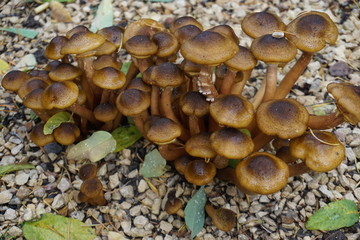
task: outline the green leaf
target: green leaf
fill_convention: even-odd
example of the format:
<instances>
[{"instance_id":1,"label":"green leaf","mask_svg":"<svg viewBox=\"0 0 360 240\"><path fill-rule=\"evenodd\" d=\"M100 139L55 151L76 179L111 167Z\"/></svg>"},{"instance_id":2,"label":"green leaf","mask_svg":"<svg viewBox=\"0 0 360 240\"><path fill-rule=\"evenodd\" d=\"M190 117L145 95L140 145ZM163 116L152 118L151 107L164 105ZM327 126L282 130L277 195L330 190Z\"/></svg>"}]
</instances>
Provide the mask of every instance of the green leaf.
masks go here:
<instances>
[{"instance_id":1,"label":"green leaf","mask_svg":"<svg viewBox=\"0 0 360 240\"><path fill-rule=\"evenodd\" d=\"M316 230L327 231L336 230L345 227L349 227L355 224L359 219L359 214L356 203L349 200L344 199L342 200L336 201L328 204L328 205L321 208L312 215L308 220L305 226L308 230Z\"/></svg>"},{"instance_id":2,"label":"green leaf","mask_svg":"<svg viewBox=\"0 0 360 240\"><path fill-rule=\"evenodd\" d=\"M21 35L28 38L32 39L36 37L38 33L37 31L29 29L15 28L0 28L1 31L5 31Z\"/></svg>"},{"instance_id":3,"label":"green leaf","mask_svg":"<svg viewBox=\"0 0 360 240\"><path fill-rule=\"evenodd\" d=\"M141 174L145 177L158 177L162 175L165 171L164 169L166 165L166 161L161 155L157 149L155 149L147 154L146 154L145 158L144 163L141 169Z\"/></svg>"},{"instance_id":4,"label":"green leaf","mask_svg":"<svg viewBox=\"0 0 360 240\"><path fill-rule=\"evenodd\" d=\"M54 129L55 130L58 127L63 123L70 122L74 122L74 121L71 114L68 112L60 112L53 115L53 116L49 118L47 122L45 123L43 131L45 135L52 134Z\"/></svg>"},{"instance_id":5,"label":"green leaf","mask_svg":"<svg viewBox=\"0 0 360 240\"><path fill-rule=\"evenodd\" d=\"M37 64L37 62L35 56L32 54L28 54L24 56L20 59L20 61L16 64L16 68L24 68L25 70L30 69L34 69Z\"/></svg>"},{"instance_id":6,"label":"green leaf","mask_svg":"<svg viewBox=\"0 0 360 240\"><path fill-rule=\"evenodd\" d=\"M69 240L67 239L76 240L82 240L86 239L88 240L92 240L96 238L95 230L88 226L84 226L85 224L78 220L48 213L43 214L39 220L33 221L25 222L23 226L23 231L24 237L28 240Z\"/></svg>"},{"instance_id":7,"label":"green leaf","mask_svg":"<svg viewBox=\"0 0 360 240\"><path fill-rule=\"evenodd\" d=\"M247 129L239 129L240 131L246 135L251 138L251 134L249 130Z\"/></svg>"},{"instance_id":8,"label":"green leaf","mask_svg":"<svg viewBox=\"0 0 360 240\"><path fill-rule=\"evenodd\" d=\"M133 125L129 125L125 126L122 126L116 129L111 133L114 138L115 139L117 144L115 149L114 152L118 152L132 145L138 140L142 137L142 135L138 129Z\"/></svg>"},{"instance_id":9,"label":"green leaf","mask_svg":"<svg viewBox=\"0 0 360 240\"><path fill-rule=\"evenodd\" d=\"M92 134L88 139L82 141L75 145L71 147L66 158L76 160L88 159L93 162L96 162L103 158L107 155L115 150L116 146L116 141L111 134L105 131L97 131Z\"/></svg>"},{"instance_id":10,"label":"green leaf","mask_svg":"<svg viewBox=\"0 0 360 240\"><path fill-rule=\"evenodd\" d=\"M204 186L202 186L194 195L189 201L186 206L185 209L185 220L186 226L190 229L191 233L191 237L194 238L202 229L204 225L205 219L205 210L204 210L207 199L204 190Z\"/></svg>"},{"instance_id":11,"label":"green leaf","mask_svg":"<svg viewBox=\"0 0 360 240\"><path fill-rule=\"evenodd\" d=\"M4 175L8 173L20 170L27 169L34 169L35 167L34 165L30 164L8 164L10 165L6 165L0 166L0 176Z\"/></svg>"},{"instance_id":12,"label":"green leaf","mask_svg":"<svg viewBox=\"0 0 360 240\"><path fill-rule=\"evenodd\" d=\"M126 75L130 67L131 63L132 62L126 62L122 64L122 66L121 71Z\"/></svg>"},{"instance_id":13,"label":"green leaf","mask_svg":"<svg viewBox=\"0 0 360 240\"><path fill-rule=\"evenodd\" d=\"M105 27L108 27L113 25L113 13L112 0L102 0L98 8L96 14L96 16L93 21L92 19L92 24L90 28L91 31L95 32Z\"/></svg>"},{"instance_id":14,"label":"green leaf","mask_svg":"<svg viewBox=\"0 0 360 240\"><path fill-rule=\"evenodd\" d=\"M237 159L229 159L228 165L232 168L235 168L236 166L241 160Z\"/></svg>"},{"instance_id":15,"label":"green leaf","mask_svg":"<svg viewBox=\"0 0 360 240\"><path fill-rule=\"evenodd\" d=\"M1 59L0 60L0 76L7 72L10 68L10 65L5 61Z\"/></svg>"}]
</instances>

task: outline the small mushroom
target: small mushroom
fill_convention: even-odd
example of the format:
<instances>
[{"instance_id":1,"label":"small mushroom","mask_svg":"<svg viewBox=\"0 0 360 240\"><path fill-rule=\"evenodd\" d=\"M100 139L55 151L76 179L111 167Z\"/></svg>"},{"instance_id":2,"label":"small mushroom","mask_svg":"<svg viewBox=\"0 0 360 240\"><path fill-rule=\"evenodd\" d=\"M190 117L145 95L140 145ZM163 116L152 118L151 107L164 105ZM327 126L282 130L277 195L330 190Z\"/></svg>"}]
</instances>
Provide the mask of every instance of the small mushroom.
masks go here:
<instances>
[{"instance_id":1,"label":"small mushroom","mask_svg":"<svg viewBox=\"0 0 360 240\"><path fill-rule=\"evenodd\" d=\"M211 162L206 162L203 160L193 160L186 165L184 176L188 182L196 185L199 186L205 185L211 182L216 174L216 169L215 165Z\"/></svg>"},{"instance_id":2,"label":"small mushroom","mask_svg":"<svg viewBox=\"0 0 360 240\"><path fill-rule=\"evenodd\" d=\"M182 209L183 205L183 201L179 198L177 198L171 199L169 198L165 205L165 210L169 215L176 214L181 217L184 217L185 215L183 210Z\"/></svg>"},{"instance_id":3,"label":"small mushroom","mask_svg":"<svg viewBox=\"0 0 360 240\"><path fill-rule=\"evenodd\" d=\"M207 203L205 207L205 210L212 220L212 223L220 230L227 232L234 228L237 222L236 213L229 209L224 208L220 208L216 209L209 203Z\"/></svg>"}]
</instances>

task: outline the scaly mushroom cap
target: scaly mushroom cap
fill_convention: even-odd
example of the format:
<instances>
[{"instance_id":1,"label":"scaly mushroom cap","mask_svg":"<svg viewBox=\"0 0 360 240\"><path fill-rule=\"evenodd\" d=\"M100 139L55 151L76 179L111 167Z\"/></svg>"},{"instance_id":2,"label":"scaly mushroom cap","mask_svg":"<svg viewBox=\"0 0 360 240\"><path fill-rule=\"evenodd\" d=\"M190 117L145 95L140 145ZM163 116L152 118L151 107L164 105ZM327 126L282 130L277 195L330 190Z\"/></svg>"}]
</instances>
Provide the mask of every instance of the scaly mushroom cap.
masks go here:
<instances>
[{"instance_id":1,"label":"scaly mushroom cap","mask_svg":"<svg viewBox=\"0 0 360 240\"><path fill-rule=\"evenodd\" d=\"M9 72L2 78L2 82L1 83L3 88L10 91L18 91L19 89L31 76L25 72L23 72L18 70L14 70Z\"/></svg>"},{"instance_id":2,"label":"scaly mushroom cap","mask_svg":"<svg viewBox=\"0 0 360 240\"><path fill-rule=\"evenodd\" d=\"M137 89L150 94L152 87L146 83L144 82L142 78L133 78L129 83L127 87L127 89Z\"/></svg>"},{"instance_id":3,"label":"scaly mushroom cap","mask_svg":"<svg viewBox=\"0 0 360 240\"><path fill-rule=\"evenodd\" d=\"M41 147L46 145L47 144L55 141L53 134L51 134L45 135L43 131L45 123L41 123L39 124L37 124L32 130L30 134L30 138L37 146Z\"/></svg>"},{"instance_id":4,"label":"scaly mushroom cap","mask_svg":"<svg viewBox=\"0 0 360 240\"><path fill-rule=\"evenodd\" d=\"M73 144L75 141L80 135L80 130L76 124L69 122L63 122L65 123L61 123L61 125L54 130L53 134L56 141L61 144L66 146L69 145Z\"/></svg>"},{"instance_id":5,"label":"scaly mushroom cap","mask_svg":"<svg viewBox=\"0 0 360 240\"><path fill-rule=\"evenodd\" d=\"M314 171L319 172L326 172L336 168L342 161L345 156L345 147L341 144L333 133L322 131L313 131L314 136L308 132L301 136L297 138L291 139L290 144L290 151L292 156L302 159L308 167ZM314 134L316 137L315 139Z\"/></svg>"},{"instance_id":6,"label":"scaly mushroom cap","mask_svg":"<svg viewBox=\"0 0 360 240\"><path fill-rule=\"evenodd\" d=\"M149 94L146 93L137 89L127 89L119 94L116 100L116 106L120 112L121 113L126 116L136 116L140 114L148 109L150 105L150 98Z\"/></svg>"},{"instance_id":7,"label":"scaly mushroom cap","mask_svg":"<svg viewBox=\"0 0 360 240\"><path fill-rule=\"evenodd\" d=\"M282 189L287 183L289 175L289 170L287 164L283 161L275 156L268 153L263 152L261 153L256 153L252 154L247 158L239 163L236 167L235 172L238 179L240 185L247 190L254 193L261 194L269 194L274 193Z\"/></svg>"},{"instance_id":8,"label":"scaly mushroom cap","mask_svg":"<svg viewBox=\"0 0 360 240\"><path fill-rule=\"evenodd\" d=\"M102 103L95 107L94 111L94 117L98 120L102 122L106 122L111 121L115 119L118 113L118 111L116 107L113 104L109 103Z\"/></svg>"},{"instance_id":9,"label":"scaly mushroom cap","mask_svg":"<svg viewBox=\"0 0 360 240\"><path fill-rule=\"evenodd\" d=\"M257 60L254 56L249 49L246 48L241 46L238 46L239 49L236 55L230 59L225 62L225 65L230 69L234 71L242 71L249 70L253 69L256 65L257 64Z\"/></svg>"},{"instance_id":10,"label":"scaly mushroom cap","mask_svg":"<svg viewBox=\"0 0 360 240\"><path fill-rule=\"evenodd\" d=\"M98 34L90 32L84 31L86 32L81 32L73 34L71 37L65 44L61 50L61 54L79 54L93 50L97 48L105 42L106 40L104 37Z\"/></svg>"},{"instance_id":11,"label":"scaly mushroom cap","mask_svg":"<svg viewBox=\"0 0 360 240\"><path fill-rule=\"evenodd\" d=\"M205 96L198 92L187 92L180 98L180 102L181 110L188 116L189 116L193 115L197 117L201 117L208 113L209 111L209 104L206 100Z\"/></svg>"},{"instance_id":12,"label":"scaly mushroom cap","mask_svg":"<svg viewBox=\"0 0 360 240\"><path fill-rule=\"evenodd\" d=\"M66 108L70 106L76 102L79 95L79 89L76 84L70 81L66 81L62 82L56 82L52 84L49 86L44 90L42 99L43 105L46 109L50 110L54 108L62 109Z\"/></svg>"},{"instance_id":13,"label":"scaly mushroom cap","mask_svg":"<svg viewBox=\"0 0 360 240\"><path fill-rule=\"evenodd\" d=\"M193 38L183 43L181 47L181 54L187 59L195 63L207 65L218 65L230 59L237 53L238 49L237 44L231 40L218 33L209 31L204 31Z\"/></svg>"},{"instance_id":14,"label":"scaly mushroom cap","mask_svg":"<svg viewBox=\"0 0 360 240\"><path fill-rule=\"evenodd\" d=\"M114 59L112 56L108 55L103 55L105 56L101 56L97 59L93 61L93 66L95 70L99 70L106 67L112 67L118 70L121 70L122 64Z\"/></svg>"},{"instance_id":15,"label":"scaly mushroom cap","mask_svg":"<svg viewBox=\"0 0 360 240\"><path fill-rule=\"evenodd\" d=\"M167 144L172 142L176 140L181 134L181 127L175 122L170 119L157 116L151 116L145 121L144 126L145 137L156 144L162 145L163 144Z\"/></svg>"},{"instance_id":16,"label":"scaly mushroom cap","mask_svg":"<svg viewBox=\"0 0 360 240\"><path fill-rule=\"evenodd\" d=\"M50 61L44 68L44 70L45 70L49 72L53 70L63 62L56 60L52 60L54 61Z\"/></svg>"},{"instance_id":17,"label":"scaly mushroom cap","mask_svg":"<svg viewBox=\"0 0 360 240\"><path fill-rule=\"evenodd\" d=\"M203 28L203 27L201 23L200 23L194 18L190 16L185 16L178 18L174 21L171 23L170 27L170 31L173 33L177 31L180 28L184 26L191 25L193 25L200 29L202 32Z\"/></svg>"},{"instance_id":18,"label":"scaly mushroom cap","mask_svg":"<svg viewBox=\"0 0 360 240\"><path fill-rule=\"evenodd\" d=\"M327 87L328 92L332 94L332 95L336 100L337 107L344 117L346 121L354 125L360 122L360 86L353 85L348 83L330 83Z\"/></svg>"},{"instance_id":19,"label":"scaly mushroom cap","mask_svg":"<svg viewBox=\"0 0 360 240\"><path fill-rule=\"evenodd\" d=\"M260 60L266 63L285 64L295 58L297 53L297 49L295 45L284 37L278 37L273 34L267 34L253 40L250 49L256 59Z\"/></svg>"},{"instance_id":20,"label":"scaly mushroom cap","mask_svg":"<svg viewBox=\"0 0 360 240\"><path fill-rule=\"evenodd\" d=\"M87 179L96 177L97 173L97 169L96 165L92 164L84 164L79 170L79 174L78 172L79 177L81 180L85 180Z\"/></svg>"},{"instance_id":21,"label":"scaly mushroom cap","mask_svg":"<svg viewBox=\"0 0 360 240\"><path fill-rule=\"evenodd\" d=\"M204 132L194 135L186 142L185 147L186 152L190 155L195 157L204 158L212 158L216 156L216 152L212 149L210 139L210 133Z\"/></svg>"},{"instance_id":22,"label":"scaly mushroom cap","mask_svg":"<svg viewBox=\"0 0 360 240\"><path fill-rule=\"evenodd\" d=\"M249 36L253 38L257 38L267 34L272 34L273 32L285 30L286 26L281 20L279 17L271 13L267 12L257 12L246 15L241 24L242 30Z\"/></svg>"},{"instance_id":23,"label":"scaly mushroom cap","mask_svg":"<svg viewBox=\"0 0 360 240\"><path fill-rule=\"evenodd\" d=\"M62 63L49 72L49 76L51 80L56 81L65 81L72 80L78 77L82 74L82 70L80 68L76 67L71 64L66 63Z\"/></svg>"},{"instance_id":24,"label":"scaly mushroom cap","mask_svg":"<svg viewBox=\"0 0 360 240\"><path fill-rule=\"evenodd\" d=\"M281 99L279 100L272 100L262 103L259 107L256 113L256 119L259 129L264 133L268 135L275 136L284 139L294 138L300 136L305 132L307 128L307 124L309 120L309 116L308 112L304 106L299 103L295 100L291 99Z\"/></svg>"},{"instance_id":25,"label":"scaly mushroom cap","mask_svg":"<svg viewBox=\"0 0 360 240\"><path fill-rule=\"evenodd\" d=\"M216 32L231 40L238 45L239 43L239 39L236 35L233 29L228 25L220 25L213 27L207 30L208 31Z\"/></svg>"},{"instance_id":26,"label":"scaly mushroom cap","mask_svg":"<svg viewBox=\"0 0 360 240\"><path fill-rule=\"evenodd\" d=\"M23 100L24 106L31 109L36 110L43 110L45 109L42 102L42 95L44 91L44 88L38 88L36 89L35 89L26 95Z\"/></svg>"},{"instance_id":27,"label":"scaly mushroom cap","mask_svg":"<svg viewBox=\"0 0 360 240\"><path fill-rule=\"evenodd\" d=\"M194 63L188 60L184 59L179 66L187 75L192 76L198 76L201 70L201 65L199 64Z\"/></svg>"},{"instance_id":28,"label":"scaly mushroom cap","mask_svg":"<svg viewBox=\"0 0 360 240\"><path fill-rule=\"evenodd\" d=\"M236 128L244 128L250 124L254 117L254 109L252 104L245 98L241 96L229 94L230 95L221 95L215 99L215 101L210 104L210 113L214 120L220 124L223 125Z\"/></svg>"},{"instance_id":29,"label":"scaly mushroom cap","mask_svg":"<svg viewBox=\"0 0 360 240\"><path fill-rule=\"evenodd\" d=\"M50 42L46 48L44 52L45 56L49 59L56 60L60 59L64 57L64 54L61 54L61 50L68 40L66 37L62 36L55 36Z\"/></svg>"},{"instance_id":30,"label":"scaly mushroom cap","mask_svg":"<svg viewBox=\"0 0 360 240\"><path fill-rule=\"evenodd\" d=\"M186 25L177 29L174 33L174 35L180 44L183 44L187 41L193 38L201 33L202 31L201 29L194 25Z\"/></svg>"},{"instance_id":31,"label":"scaly mushroom cap","mask_svg":"<svg viewBox=\"0 0 360 240\"><path fill-rule=\"evenodd\" d=\"M179 210L183 207L183 203L181 199L177 198L173 199L168 199L168 200L165 205L165 210L169 215L174 214L176 214L178 211Z\"/></svg>"},{"instance_id":32,"label":"scaly mushroom cap","mask_svg":"<svg viewBox=\"0 0 360 240\"><path fill-rule=\"evenodd\" d=\"M161 88L171 87L172 88L179 86L185 81L185 77L184 74L181 69L174 64L169 62L166 62L159 65L155 65L150 67L146 70L144 71L143 75L143 79L147 84L159 86Z\"/></svg>"},{"instance_id":33,"label":"scaly mushroom cap","mask_svg":"<svg viewBox=\"0 0 360 240\"><path fill-rule=\"evenodd\" d=\"M112 67L106 67L101 69L94 72L93 78L92 80L95 85L104 89L115 90L120 88L125 84L126 78L124 73Z\"/></svg>"},{"instance_id":34,"label":"scaly mushroom cap","mask_svg":"<svg viewBox=\"0 0 360 240\"><path fill-rule=\"evenodd\" d=\"M129 24L126 28L124 32L123 39L123 44L124 44L131 38L137 35L145 35L150 37L154 35L157 32L162 31L166 31L166 28L160 23L152 19L144 18L143 18Z\"/></svg>"},{"instance_id":35,"label":"scaly mushroom cap","mask_svg":"<svg viewBox=\"0 0 360 240\"><path fill-rule=\"evenodd\" d=\"M220 155L226 158L231 159L241 159L245 157L253 151L254 145L250 137L238 130L234 128L222 128L212 133L210 139L211 143L211 147Z\"/></svg>"},{"instance_id":36,"label":"scaly mushroom cap","mask_svg":"<svg viewBox=\"0 0 360 240\"><path fill-rule=\"evenodd\" d=\"M237 220L235 212L229 209L223 208L214 209L214 208L209 202L205 207L206 212L210 217L212 219L212 223L220 230L227 232L234 228L236 224Z\"/></svg>"},{"instance_id":37,"label":"scaly mushroom cap","mask_svg":"<svg viewBox=\"0 0 360 240\"><path fill-rule=\"evenodd\" d=\"M151 40L149 36L145 35L137 35L126 41L125 46L126 51L134 57L141 59L142 58L147 58L151 56L156 54L158 50L158 46L156 45L154 41Z\"/></svg>"},{"instance_id":38,"label":"scaly mushroom cap","mask_svg":"<svg viewBox=\"0 0 360 240\"><path fill-rule=\"evenodd\" d=\"M96 33L104 37L108 41L115 45L116 48L120 48L122 44L122 39L123 35L120 27L116 26L110 26L101 29Z\"/></svg>"},{"instance_id":39,"label":"scaly mushroom cap","mask_svg":"<svg viewBox=\"0 0 360 240\"><path fill-rule=\"evenodd\" d=\"M180 46L178 41L174 35L168 32L159 32L155 34L154 34L152 39L158 47L158 49L156 55L159 57L166 57L171 56L171 55L176 53L178 50Z\"/></svg>"},{"instance_id":40,"label":"scaly mushroom cap","mask_svg":"<svg viewBox=\"0 0 360 240\"><path fill-rule=\"evenodd\" d=\"M286 30L286 35L290 41L291 41L301 50L307 52L316 52L321 50L326 44L326 43L333 44L336 42L338 35L338 29L334 23L326 13L313 11L302 13L295 19L287 25Z\"/></svg>"},{"instance_id":41,"label":"scaly mushroom cap","mask_svg":"<svg viewBox=\"0 0 360 240\"><path fill-rule=\"evenodd\" d=\"M215 165L211 162L206 163L204 160L193 160L186 165L186 167L184 175L187 181L198 186L206 185L212 181L216 174L216 169Z\"/></svg>"},{"instance_id":42,"label":"scaly mushroom cap","mask_svg":"<svg viewBox=\"0 0 360 240\"><path fill-rule=\"evenodd\" d=\"M18 90L17 92L20 98L23 99L24 99L26 95L27 95L31 92L36 89L44 89L48 86L50 85L50 81L45 80L41 78L35 77L28 79Z\"/></svg>"},{"instance_id":43,"label":"scaly mushroom cap","mask_svg":"<svg viewBox=\"0 0 360 240\"><path fill-rule=\"evenodd\" d=\"M182 174L183 175L184 175L187 164L193 160L190 155L184 155L178 158L173 161L174 166L178 173Z\"/></svg>"}]
</instances>

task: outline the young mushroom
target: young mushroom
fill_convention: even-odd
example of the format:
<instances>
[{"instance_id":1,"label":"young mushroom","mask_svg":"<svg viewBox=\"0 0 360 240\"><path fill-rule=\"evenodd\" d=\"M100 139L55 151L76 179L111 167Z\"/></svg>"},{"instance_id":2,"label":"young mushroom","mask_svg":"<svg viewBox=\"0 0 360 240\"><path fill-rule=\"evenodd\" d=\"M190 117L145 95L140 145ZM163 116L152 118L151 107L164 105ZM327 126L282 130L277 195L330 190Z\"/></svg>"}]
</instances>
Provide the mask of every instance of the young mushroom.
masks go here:
<instances>
[{"instance_id":1,"label":"young mushroom","mask_svg":"<svg viewBox=\"0 0 360 240\"><path fill-rule=\"evenodd\" d=\"M236 225L237 220L236 213L229 209L224 208L220 208L216 209L209 203L207 203L205 207L205 210L212 220L212 223L220 230L227 232L234 228Z\"/></svg>"}]
</instances>

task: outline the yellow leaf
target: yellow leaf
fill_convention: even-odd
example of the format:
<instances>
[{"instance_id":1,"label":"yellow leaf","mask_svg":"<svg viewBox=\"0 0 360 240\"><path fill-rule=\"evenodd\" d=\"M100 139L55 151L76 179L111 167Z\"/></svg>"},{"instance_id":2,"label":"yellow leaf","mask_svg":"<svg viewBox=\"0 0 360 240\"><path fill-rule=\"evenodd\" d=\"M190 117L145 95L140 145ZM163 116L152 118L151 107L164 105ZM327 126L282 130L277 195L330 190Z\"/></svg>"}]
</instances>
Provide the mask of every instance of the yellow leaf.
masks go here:
<instances>
[{"instance_id":1,"label":"yellow leaf","mask_svg":"<svg viewBox=\"0 0 360 240\"><path fill-rule=\"evenodd\" d=\"M5 61L1 59L0 60L0 76L4 74L10 69L10 65Z\"/></svg>"},{"instance_id":2,"label":"yellow leaf","mask_svg":"<svg viewBox=\"0 0 360 240\"><path fill-rule=\"evenodd\" d=\"M55 1L51 1L50 6L50 7L52 11L52 18L59 22L72 22L72 20L70 14L66 8L59 2Z\"/></svg>"}]
</instances>

